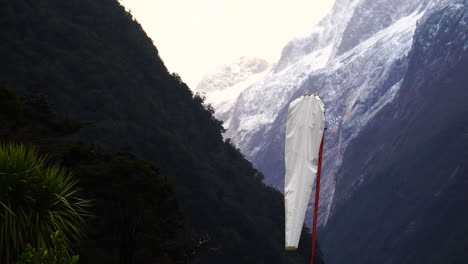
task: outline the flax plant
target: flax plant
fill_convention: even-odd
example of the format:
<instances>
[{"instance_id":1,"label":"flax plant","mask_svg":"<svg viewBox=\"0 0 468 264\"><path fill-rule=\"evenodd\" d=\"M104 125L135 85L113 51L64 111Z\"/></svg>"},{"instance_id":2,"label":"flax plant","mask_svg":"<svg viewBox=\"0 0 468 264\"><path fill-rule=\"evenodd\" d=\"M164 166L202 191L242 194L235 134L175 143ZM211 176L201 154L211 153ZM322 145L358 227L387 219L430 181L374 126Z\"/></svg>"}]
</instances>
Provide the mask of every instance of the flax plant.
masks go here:
<instances>
[{"instance_id":1,"label":"flax plant","mask_svg":"<svg viewBox=\"0 0 468 264\"><path fill-rule=\"evenodd\" d=\"M68 252L70 252L70 244L81 236L85 216L89 215L86 209L89 205L89 201L80 198L76 180L72 176L70 171L57 165L47 166L45 157L39 156L37 151L34 147L15 144L2 144L0 148L0 263L8 264L13 263L28 244L33 247L46 249L55 247L51 234L57 232L62 235L62 239Z\"/></svg>"}]
</instances>

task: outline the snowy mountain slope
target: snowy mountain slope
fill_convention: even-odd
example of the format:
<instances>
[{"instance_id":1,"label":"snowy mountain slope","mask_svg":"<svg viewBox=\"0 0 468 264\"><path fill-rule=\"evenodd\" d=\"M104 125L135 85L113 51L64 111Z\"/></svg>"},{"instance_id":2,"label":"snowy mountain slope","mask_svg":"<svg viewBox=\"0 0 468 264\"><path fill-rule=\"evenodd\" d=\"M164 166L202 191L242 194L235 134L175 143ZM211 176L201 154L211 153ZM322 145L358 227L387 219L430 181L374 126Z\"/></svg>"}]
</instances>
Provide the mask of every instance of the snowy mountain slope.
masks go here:
<instances>
[{"instance_id":1,"label":"snowy mountain slope","mask_svg":"<svg viewBox=\"0 0 468 264\"><path fill-rule=\"evenodd\" d=\"M322 223L326 222L331 208L336 180L334 176L341 163L342 156L349 143L383 106L393 100L406 70L406 56L411 46L417 22L431 7L431 1L367 1L337 1L330 15L315 27L309 36L291 41L284 49L280 61L272 72L244 91L238 98L229 118L230 127L225 136L231 138L265 175L265 182L282 190L284 173L284 127L288 103L304 93L312 92L319 94L327 105L327 131L322 202L320 207Z\"/></svg>"},{"instance_id":2,"label":"snowy mountain slope","mask_svg":"<svg viewBox=\"0 0 468 264\"><path fill-rule=\"evenodd\" d=\"M321 238L327 259L331 263L466 263L466 240L468 215L466 209L467 168L466 163L468 144L466 76L468 43L467 0L398 1L362 0L358 1L337 1L331 14L318 25L309 36L291 41L283 51L282 57L273 71L243 92L237 100L230 117L230 127L226 134L232 139L265 175L265 182L282 190L284 170L284 133L288 103L305 93L315 93L321 96L327 106L327 126L320 210Z\"/></svg>"},{"instance_id":3,"label":"snowy mountain slope","mask_svg":"<svg viewBox=\"0 0 468 264\"><path fill-rule=\"evenodd\" d=\"M194 91L205 95L207 103L211 104L216 110L216 116L218 119L225 120L239 94L258 80L267 74L273 68L267 61L256 58L241 57L233 63L221 66L218 70L213 73L205 75L194 90ZM228 128L229 122L224 123L225 128Z\"/></svg>"},{"instance_id":4,"label":"snowy mountain slope","mask_svg":"<svg viewBox=\"0 0 468 264\"><path fill-rule=\"evenodd\" d=\"M284 48L281 59L273 72L241 94L231 116L233 127L228 131L227 136L232 138L249 157L253 155L247 148L249 139L253 133L274 121L280 109L305 79L318 70L329 68L331 62L334 58L333 67L340 63L336 52L342 47L342 38L346 31L352 31L353 25L348 25L352 20L355 9L359 10L362 5L366 4L366 1L337 1L331 14L315 27L309 36L293 40ZM389 1L395 5L406 6L407 13L413 11L418 7L415 3L426 1L411 1L409 5L404 1ZM374 28L379 29L383 27L379 24L375 24ZM378 7L387 5L385 3L381 3ZM366 15L371 17L371 11ZM400 17L393 15L395 19ZM358 54L358 51L350 54Z\"/></svg>"},{"instance_id":5,"label":"snowy mountain slope","mask_svg":"<svg viewBox=\"0 0 468 264\"><path fill-rule=\"evenodd\" d=\"M328 263L335 264L350 262L366 264L381 263L466 263L468 259L467 247L468 215L466 208L468 201L467 163L468 151L468 92L466 88L468 63L468 6L465 0L437 2L419 21L412 46L407 59L407 70L391 103L385 106L361 128L359 134L351 141L344 154L342 164L337 171L336 193L333 204L333 214L320 235Z\"/></svg>"},{"instance_id":6,"label":"snowy mountain slope","mask_svg":"<svg viewBox=\"0 0 468 264\"><path fill-rule=\"evenodd\" d=\"M284 48L281 59L271 72L241 93L227 118L230 125L225 137L230 137L265 176L266 183L282 190L284 173L284 133L289 102L306 93L316 93L322 97L327 107L327 126L320 210L321 237L329 263L466 263L466 249L466 208L467 167L463 165L467 157L466 94L466 53L468 49L467 0L391 1L375 0L337 1L330 15L315 27L309 36L293 40Z\"/></svg>"}]
</instances>

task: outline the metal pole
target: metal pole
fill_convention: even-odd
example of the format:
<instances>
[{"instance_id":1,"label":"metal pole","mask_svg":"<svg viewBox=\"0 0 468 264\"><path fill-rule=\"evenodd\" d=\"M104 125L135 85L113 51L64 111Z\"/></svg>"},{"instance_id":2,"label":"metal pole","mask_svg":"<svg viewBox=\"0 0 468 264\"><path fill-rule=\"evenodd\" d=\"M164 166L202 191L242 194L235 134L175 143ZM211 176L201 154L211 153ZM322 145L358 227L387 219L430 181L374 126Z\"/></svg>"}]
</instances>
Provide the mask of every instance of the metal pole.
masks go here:
<instances>
[{"instance_id":1,"label":"metal pole","mask_svg":"<svg viewBox=\"0 0 468 264\"><path fill-rule=\"evenodd\" d=\"M311 258L310 263L314 264L315 255L316 241L317 224L318 212L319 197L320 187L320 181L322 162L322 157L324 140L325 130L324 131L319 151L319 156L317 172L316 190L315 197L314 211L313 220L312 241Z\"/></svg>"}]
</instances>

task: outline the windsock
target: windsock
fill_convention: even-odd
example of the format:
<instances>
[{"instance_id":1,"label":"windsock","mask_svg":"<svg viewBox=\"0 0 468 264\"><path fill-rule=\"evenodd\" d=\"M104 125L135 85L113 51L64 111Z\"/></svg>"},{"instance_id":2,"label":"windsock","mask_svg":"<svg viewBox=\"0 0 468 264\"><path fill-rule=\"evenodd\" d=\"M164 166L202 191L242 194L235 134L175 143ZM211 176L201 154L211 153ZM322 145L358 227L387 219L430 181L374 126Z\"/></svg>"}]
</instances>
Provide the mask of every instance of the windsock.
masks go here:
<instances>
[{"instance_id":1,"label":"windsock","mask_svg":"<svg viewBox=\"0 0 468 264\"><path fill-rule=\"evenodd\" d=\"M285 198L285 244L286 250L295 250L297 249L312 188L318 171L319 159L319 152L324 133L325 125L325 106L319 97L314 95L304 95L290 103L288 111L288 117L286 129L285 152L285 184L284 188Z\"/></svg>"}]
</instances>

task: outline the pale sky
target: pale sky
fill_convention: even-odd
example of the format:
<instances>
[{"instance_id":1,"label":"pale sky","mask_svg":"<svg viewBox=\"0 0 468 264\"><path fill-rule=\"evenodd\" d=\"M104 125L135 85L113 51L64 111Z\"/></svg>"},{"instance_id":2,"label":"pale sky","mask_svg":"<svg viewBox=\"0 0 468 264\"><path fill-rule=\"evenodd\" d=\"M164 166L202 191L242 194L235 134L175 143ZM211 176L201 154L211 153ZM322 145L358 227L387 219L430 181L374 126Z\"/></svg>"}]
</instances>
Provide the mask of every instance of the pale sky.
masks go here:
<instances>
[{"instance_id":1,"label":"pale sky","mask_svg":"<svg viewBox=\"0 0 468 264\"><path fill-rule=\"evenodd\" d=\"M120 0L143 27L158 49L160 55L169 71L178 73L184 81L193 89L204 75L213 71L221 65L235 61L242 56L261 58L273 63L278 61L282 49L288 41L295 37L306 35L319 20L330 11L335 0Z\"/></svg>"}]
</instances>

